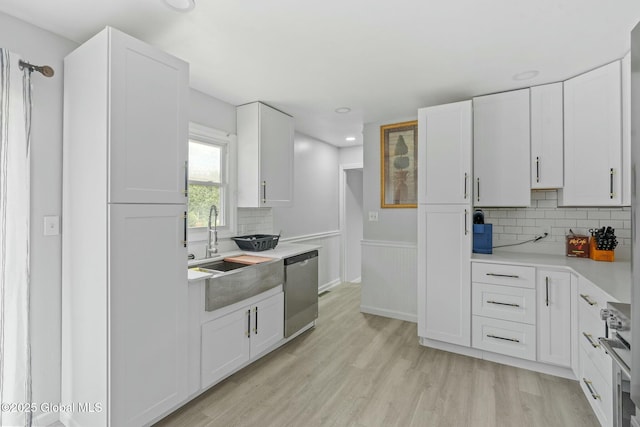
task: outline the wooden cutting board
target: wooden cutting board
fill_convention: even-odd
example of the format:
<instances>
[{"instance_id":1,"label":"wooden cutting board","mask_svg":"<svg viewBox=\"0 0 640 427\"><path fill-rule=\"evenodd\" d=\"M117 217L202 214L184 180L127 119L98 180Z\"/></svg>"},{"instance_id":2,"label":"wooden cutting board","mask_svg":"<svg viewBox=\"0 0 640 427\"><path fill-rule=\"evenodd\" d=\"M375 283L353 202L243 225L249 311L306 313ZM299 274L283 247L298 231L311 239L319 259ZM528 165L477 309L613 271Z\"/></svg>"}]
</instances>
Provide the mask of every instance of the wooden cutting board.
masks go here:
<instances>
[{"instance_id":1,"label":"wooden cutting board","mask_svg":"<svg viewBox=\"0 0 640 427\"><path fill-rule=\"evenodd\" d=\"M244 264L251 265L269 261L273 260L273 258L264 257L249 255L240 255L236 256L224 258L224 261L234 262Z\"/></svg>"}]
</instances>

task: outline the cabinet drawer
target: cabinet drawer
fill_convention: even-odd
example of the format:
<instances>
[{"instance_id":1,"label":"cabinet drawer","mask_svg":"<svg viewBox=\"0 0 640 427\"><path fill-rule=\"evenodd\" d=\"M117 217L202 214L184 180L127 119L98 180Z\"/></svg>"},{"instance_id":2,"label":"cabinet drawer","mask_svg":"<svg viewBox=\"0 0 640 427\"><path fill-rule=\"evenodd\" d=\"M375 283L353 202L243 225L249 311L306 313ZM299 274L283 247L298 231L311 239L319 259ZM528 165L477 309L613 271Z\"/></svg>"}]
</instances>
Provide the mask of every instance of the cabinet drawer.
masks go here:
<instances>
[{"instance_id":1,"label":"cabinet drawer","mask_svg":"<svg viewBox=\"0 0 640 427\"><path fill-rule=\"evenodd\" d=\"M536 358L535 326L526 324L495 319L474 315L472 322L472 346L476 348L515 357L532 360Z\"/></svg>"},{"instance_id":2,"label":"cabinet drawer","mask_svg":"<svg viewBox=\"0 0 640 427\"><path fill-rule=\"evenodd\" d=\"M579 309L579 318L578 323L579 327L578 336L582 348L592 361L594 365L608 382L611 382L612 370L612 360L600 344L598 338L605 336L605 329L604 322L599 317L595 317L587 304L580 304Z\"/></svg>"},{"instance_id":3,"label":"cabinet drawer","mask_svg":"<svg viewBox=\"0 0 640 427\"><path fill-rule=\"evenodd\" d=\"M522 287L527 288L535 288L535 267L518 266L505 264L479 263L474 262L472 266L472 281L474 282Z\"/></svg>"},{"instance_id":4,"label":"cabinet drawer","mask_svg":"<svg viewBox=\"0 0 640 427\"><path fill-rule=\"evenodd\" d=\"M530 324L535 324L536 314L536 294L535 289L528 289L519 287L503 286L480 283L472 283L472 304L473 314L493 318Z\"/></svg>"},{"instance_id":5,"label":"cabinet drawer","mask_svg":"<svg viewBox=\"0 0 640 427\"><path fill-rule=\"evenodd\" d=\"M580 374L578 379L581 387L587 399L599 420L602 425L610 425L612 418L612 406L613 390L610 382L607 382L600 372L596 369L592 361L585 352L581 348L580 359Z\"/></svg>"},{"instance_id":6,"label":"cabinet drawer","mask_svg":"<svg viewBox=\"0 0 640 427\"><path fill-rule=\"evenodd\" d=\"M615 300L591 282L581 277L579 281L578 292L579 306L588 308L588 309L594 316L599 317L601 309L606 308L607 302Z\"/></svg>"}]
</instances>

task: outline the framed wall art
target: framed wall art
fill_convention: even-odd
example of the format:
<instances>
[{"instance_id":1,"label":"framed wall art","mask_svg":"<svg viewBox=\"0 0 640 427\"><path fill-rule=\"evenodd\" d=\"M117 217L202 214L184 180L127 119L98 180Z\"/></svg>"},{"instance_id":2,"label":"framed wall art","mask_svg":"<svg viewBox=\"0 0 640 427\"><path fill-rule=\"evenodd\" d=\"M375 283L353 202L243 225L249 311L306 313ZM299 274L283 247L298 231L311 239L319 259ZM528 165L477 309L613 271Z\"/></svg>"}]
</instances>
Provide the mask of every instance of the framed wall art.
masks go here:
<instances>
[{"instance_id":1,"label":"framed wall art","mask_svg":"<svg viewBox=\"0 0 640 427\"><path fill-rule=\"evenodd\" d=\"M417 208L417 121L399 123L380 126L381 154L381 208Z\"/></svg>"}]
</instances>

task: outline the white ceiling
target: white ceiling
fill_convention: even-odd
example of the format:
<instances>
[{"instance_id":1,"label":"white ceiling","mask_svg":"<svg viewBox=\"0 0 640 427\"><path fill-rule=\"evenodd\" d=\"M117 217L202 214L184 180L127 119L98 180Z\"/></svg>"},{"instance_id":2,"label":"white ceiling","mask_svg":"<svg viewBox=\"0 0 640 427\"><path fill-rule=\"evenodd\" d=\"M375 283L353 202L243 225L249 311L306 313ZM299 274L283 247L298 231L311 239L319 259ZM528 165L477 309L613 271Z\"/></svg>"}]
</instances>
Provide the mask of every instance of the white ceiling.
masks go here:
<instances>
[{"instance_id":1,"label":"white ceiling","mask_svg":"<svg viewBox=\"0 0 640 427\"><path fill-rule=\"evenodd\" d=\"M361 144L363 122L392 122L416 116L416 108L467 99L473 96L562 80L623 56L629 48L629 32L640 19L639 0L348 0L196 0L196 8L188 13L173 12L159 0L1 0L0 10L80 43L110 24L191 63L191 84L194 88L235 105L261 100L293 115L296 120L296 130L338 146ZM537 69L539 76L525 81L513 80L514 74ZM334 110L344 106L351 107L351 114L337 114ZM345 136L356 136L356 143L346 143Z\"/></svg>"}]
</instances>

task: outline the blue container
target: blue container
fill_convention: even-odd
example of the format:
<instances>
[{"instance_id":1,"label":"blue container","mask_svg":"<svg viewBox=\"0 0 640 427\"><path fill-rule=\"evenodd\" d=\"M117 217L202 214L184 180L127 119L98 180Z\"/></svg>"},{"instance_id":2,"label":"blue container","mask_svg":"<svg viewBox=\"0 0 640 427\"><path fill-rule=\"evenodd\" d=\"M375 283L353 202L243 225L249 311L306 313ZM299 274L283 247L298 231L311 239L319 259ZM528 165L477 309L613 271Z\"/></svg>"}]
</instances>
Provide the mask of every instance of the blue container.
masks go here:
<instances>
[{"instance_id":1,"label":"blue container","mask_svg":"<svg viewBox=\"0 0 640 427\"><path fill-rule=\"evenodd\" d=\"M492 254L492 224L473 224L473 253Z\"/></svg>"}]
</instances>

